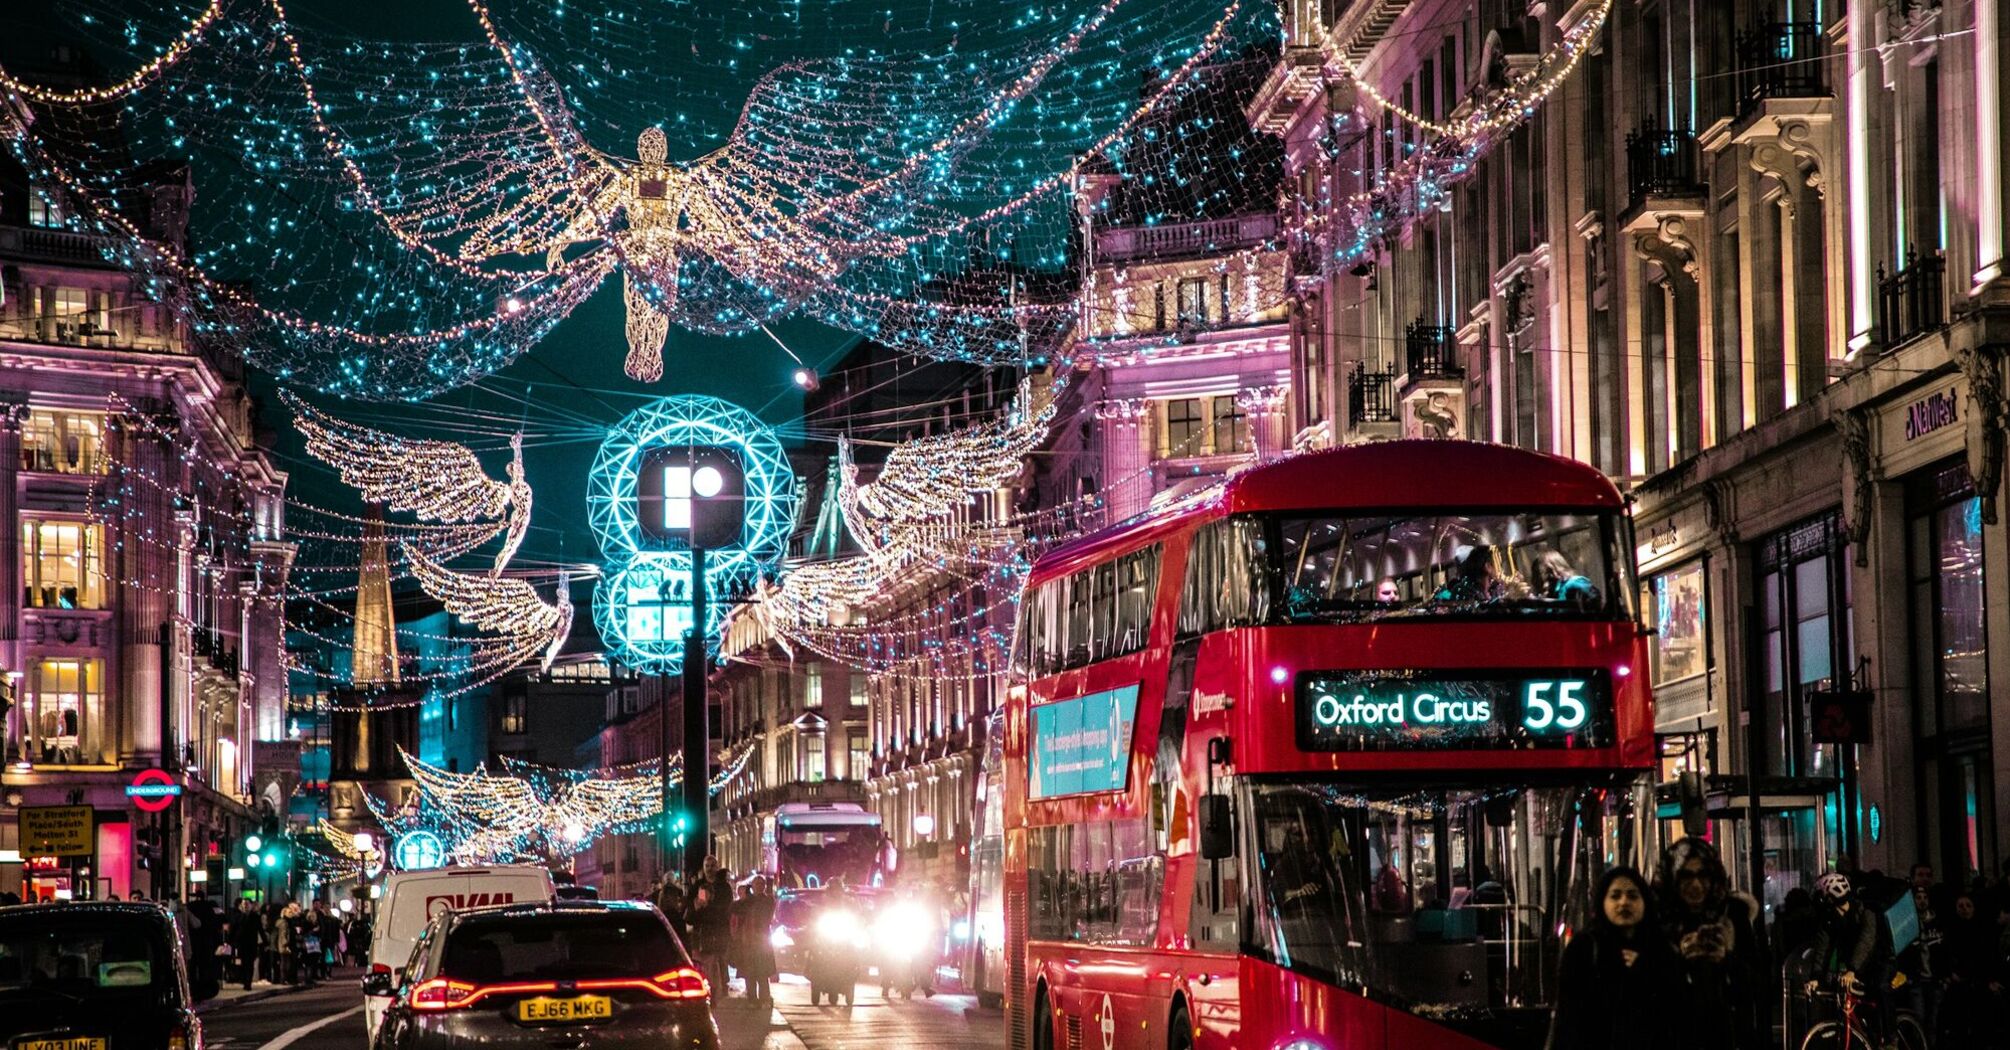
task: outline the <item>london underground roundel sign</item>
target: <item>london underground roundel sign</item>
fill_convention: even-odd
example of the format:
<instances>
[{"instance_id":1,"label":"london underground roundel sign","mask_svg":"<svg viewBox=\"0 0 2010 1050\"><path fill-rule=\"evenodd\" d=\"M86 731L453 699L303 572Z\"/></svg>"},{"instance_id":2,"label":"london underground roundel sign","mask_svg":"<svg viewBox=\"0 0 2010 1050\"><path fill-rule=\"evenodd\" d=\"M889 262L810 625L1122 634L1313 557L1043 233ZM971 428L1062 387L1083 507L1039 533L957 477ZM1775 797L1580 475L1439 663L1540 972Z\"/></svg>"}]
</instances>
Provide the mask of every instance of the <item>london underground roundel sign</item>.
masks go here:
<instances>
[{"instance_id":1,"label":"london underground roundel sign","mask_svg":"<svg viewBox=\"0 0 2010 1050\"><path fill-rule=\"evenodd\" d=\"M171 775L161 769L148 769L140 772L125 789L126 794L136 807L145 812L157 813L168 809L182 793L182 787Z\"/></svg>"}]
</instances>

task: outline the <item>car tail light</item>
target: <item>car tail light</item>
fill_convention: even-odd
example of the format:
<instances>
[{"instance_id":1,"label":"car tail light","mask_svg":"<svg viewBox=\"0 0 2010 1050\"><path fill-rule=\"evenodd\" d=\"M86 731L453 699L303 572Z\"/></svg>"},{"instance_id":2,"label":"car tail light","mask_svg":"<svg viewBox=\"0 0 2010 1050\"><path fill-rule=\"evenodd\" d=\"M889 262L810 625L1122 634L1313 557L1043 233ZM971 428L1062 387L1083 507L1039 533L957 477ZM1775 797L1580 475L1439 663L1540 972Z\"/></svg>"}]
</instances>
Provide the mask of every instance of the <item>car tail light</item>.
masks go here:
<instances>
[{"instance_id":1,"label":"car tail light","mask_svg":"<svg viewBox=\"0 0 2010 1050\"><path fill-rule=\"evenodd\" d=\"M650 983L656 994L669 999L701 999L709 996L709 985L704 975L695 969L684 967L655 976Z\"/></svg>"},{"instance_id":2,"label":"car tail light","mask_svg":"<svg viewBox=\"0 0 2010 1050\"><path fill-rule=\"evenodd\" d=\"M190 1023L185 1020L178 1023L169 1034L167 1045L168 1050L200 1050L200 1038L191 1038Z\"/></svg>"},{"instance_id":3,"label":"car tail light","mask_svg":"<svg viewBox=\"0 0 2010 1050\"><path fill-rule=\"evenodd\" d=\"M410 1005L415 1011L441 1011L465 1008L473 1003L482 993L476 986L470 983L439 977L422 982L413 988L410 999Z\"/></svg>"}]
</instances>

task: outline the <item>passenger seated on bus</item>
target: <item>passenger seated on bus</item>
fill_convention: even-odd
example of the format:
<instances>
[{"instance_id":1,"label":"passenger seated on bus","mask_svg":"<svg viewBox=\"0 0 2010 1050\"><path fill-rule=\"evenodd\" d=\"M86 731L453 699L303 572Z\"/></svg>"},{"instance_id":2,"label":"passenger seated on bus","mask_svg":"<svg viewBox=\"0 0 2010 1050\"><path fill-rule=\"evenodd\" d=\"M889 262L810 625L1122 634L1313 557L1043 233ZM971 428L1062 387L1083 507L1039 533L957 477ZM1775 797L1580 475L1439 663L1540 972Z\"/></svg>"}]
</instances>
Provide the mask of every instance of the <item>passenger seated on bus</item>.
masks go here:
<instances>
[{"instance_id":1,"label":"passenger seated on bus","mask_svg":"<svg viewBox=\"0 0 2010 1050\"><path fill-rule=\"evenodd\" d=\"M1507 596L1507 586L1501 578L1491 546L1460 544L1454 551L1454 576L1434 595L1437 601L1458 602L1495 601Z\"/></svg>"},{"instance_id":2,"label":"passenger seated on bus","mask_svg":"<svg viewBox=\"0 0 2010 1050\"><path fill-rule=\"evenodd\" d=\"M1400 914L1410 912L1411 904L1409 887L1400 870L1393 861L1385 859L1383 866L1377 876L1375 886L1375 908L1378 912Z\"/></svg>"},{"instance_id":3,"label":"passenger seated on bus","mask_svg":"<svg viewBox=\"0 0 2010 1050\"><path fill-rule=\"evenodd\" d=\"M1384 604L1396 604L1402 601L1400 586L1393 577L1384 577L1378 582L1375 593L1375 601Z\"/></svg>"},{"instance_id":4,"label":"passenger seated on bus","mask_svg":"<svg viewBox=\"0 0 2010 1050\"><path fill-rule=\"evenodd\" d=\"M1577 572L1562 552L1552 549L1545 552L1537 559L1534 569L1540 597L1551 600L1571 603L1581 610L1597 607L1600 599L1599 591L1589 578Z\"/></svg>"}]
</instances>

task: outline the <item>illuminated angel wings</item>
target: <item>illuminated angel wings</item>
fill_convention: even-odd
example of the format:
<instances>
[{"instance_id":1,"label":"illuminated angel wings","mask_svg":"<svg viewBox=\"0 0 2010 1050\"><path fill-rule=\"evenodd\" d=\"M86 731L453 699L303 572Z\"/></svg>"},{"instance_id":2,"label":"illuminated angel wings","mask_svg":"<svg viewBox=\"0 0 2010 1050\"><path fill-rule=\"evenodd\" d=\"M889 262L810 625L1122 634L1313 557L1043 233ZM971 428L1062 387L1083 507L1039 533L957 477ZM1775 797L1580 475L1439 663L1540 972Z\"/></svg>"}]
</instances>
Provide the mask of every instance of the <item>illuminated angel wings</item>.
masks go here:
<instances>
[{"instance_id":1,"label":"illuminated angel wings","mask_svg":"<svg viewBox=\"0 0 2010 1050\"><path fill-rule=\"evenodd\" d=\"M433 523L495 525L476 544L502 530L506 538L489 574L497 577L518 550L528 530L533 495L524 475L520 434L512 439L512 457L506 483L490 479L473 450L452 442L403 437L336 418L317 409L284 390L280 395L295 412L296 424L306 437L308 452L337 470L344 482L357 489L365 499Z\"/></svg>"},{"instance_id":2,"label":"illuminated angel wings","mask_svg":"<svg viewBox=\"0 0 2010 1050\"><path fill-rule=\"evenodd\" d=\"M569 596L569 580L561 573L553 604L546 604L529 582L515 578L458 573L446 568L422 551L408 544L404 549L410 565L423 590L440 601L449 612L480 629L501 635L521 660L538 655L541 669L547 669L568 637L575 612Z\"/></svg>"}]
</instances>

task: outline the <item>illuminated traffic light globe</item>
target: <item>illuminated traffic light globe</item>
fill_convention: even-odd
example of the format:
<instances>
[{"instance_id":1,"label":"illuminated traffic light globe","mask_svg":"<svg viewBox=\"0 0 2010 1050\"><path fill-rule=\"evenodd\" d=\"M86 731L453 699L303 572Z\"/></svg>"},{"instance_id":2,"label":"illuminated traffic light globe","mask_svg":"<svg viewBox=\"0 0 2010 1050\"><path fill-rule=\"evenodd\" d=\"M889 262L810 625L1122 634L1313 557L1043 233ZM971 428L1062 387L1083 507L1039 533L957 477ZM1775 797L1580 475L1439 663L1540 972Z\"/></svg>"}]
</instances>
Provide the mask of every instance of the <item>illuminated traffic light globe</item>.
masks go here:
<instances>
[{"instance_id":1,"label":"illuminated traffic light globe","mask_svg":"<svg viewBox=\"0 0 2010 1050\"><path fill-rule=\"evenodd\" d=\"M781 559L796 516L797 481L775 432L745 409L712 397L682 395L657 400L624 418L603 440L589 476L589 519L605 563L594 597L594 615L603 641L628 665L646 673L675 673L683 666L685 633L691 627L692 547L706 550L707 642L716 639L728 599Z\"/></svg>"}]
</instances>

